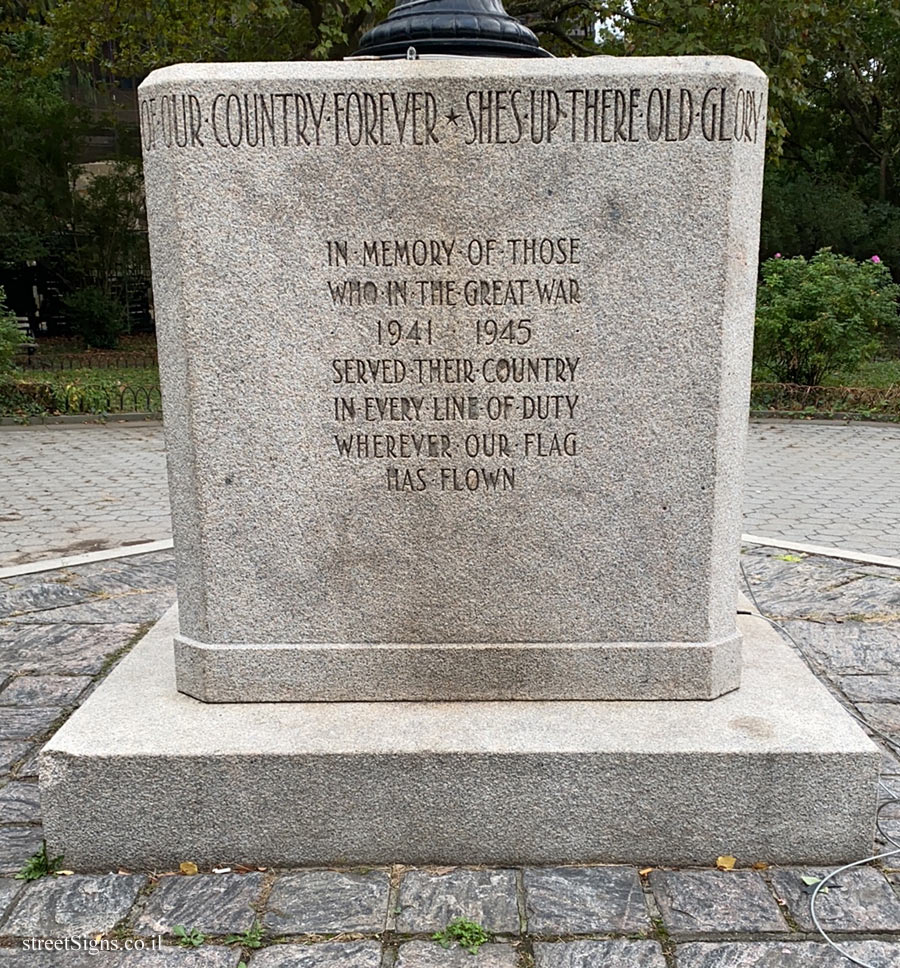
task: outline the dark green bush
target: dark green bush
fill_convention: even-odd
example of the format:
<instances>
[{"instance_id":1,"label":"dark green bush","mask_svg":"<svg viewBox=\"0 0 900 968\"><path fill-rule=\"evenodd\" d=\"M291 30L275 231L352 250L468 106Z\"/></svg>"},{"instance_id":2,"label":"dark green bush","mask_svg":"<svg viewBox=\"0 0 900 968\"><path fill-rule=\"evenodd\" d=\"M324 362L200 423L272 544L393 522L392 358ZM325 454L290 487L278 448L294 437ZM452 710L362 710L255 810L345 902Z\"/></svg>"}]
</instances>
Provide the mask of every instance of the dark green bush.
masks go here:
<instances>
[{"instance_id":1,"label":"dark green bush","mask_svg":"<svg viewBox=\"0 0 900 968\"><path fill-rule=\"evenodd\" d=\"M97 287L86 287L68 296L63 300L68 318L74 329L83 340L86 346L104 349L112 349L116 347L120 336L128 331L128 322L126 312L121 304Z\"/></svg>"},{"instance_id":2,"label":"dark green bush","mask_svg":"<svg viewBox=\"0 0 900 968\"><path fill-rule=\"evenodd\" d=\"M18 327L16 319L12 312L7 307L3 287L0 287L0 379L5 378L14 368L14 361L15 355L25 341L25 335Z\"/></svg>"},{"instance_id":3,"label":"dark green bush","mask_svg":"<svg viewBox=\"0 0 900 968\"><path fill-rule=\"evenodd\" d=\"M896 334L898 327L898 298L900 287L893 283L886 267L877 255L861 262L824 249L808 260L801 255L788 259L777 256L762 263L762 283L758 288L755 345L755 365L768 371L777 382L818 386L828 373L852 368L881 347Z\"/></svg>"}]
</instances>

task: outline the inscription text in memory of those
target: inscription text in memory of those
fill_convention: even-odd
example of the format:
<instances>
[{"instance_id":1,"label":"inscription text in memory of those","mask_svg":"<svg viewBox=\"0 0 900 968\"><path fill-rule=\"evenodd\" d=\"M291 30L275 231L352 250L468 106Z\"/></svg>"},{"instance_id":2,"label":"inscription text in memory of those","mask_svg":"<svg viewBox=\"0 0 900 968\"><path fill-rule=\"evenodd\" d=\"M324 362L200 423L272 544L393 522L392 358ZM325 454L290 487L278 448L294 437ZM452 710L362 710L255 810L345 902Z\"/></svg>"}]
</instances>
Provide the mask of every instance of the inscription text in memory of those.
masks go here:
<instances>
[{"instance_id":1,"label":"inscription text in memory of those","mask_svg":"<svg viewBox=\"0 0 900 968\"><path fill-rule=\"evenodd\" d=\"M400 493L497 494L522 488L530 470L550 462L572 462L578 459L585 398L579 387L584 368L579 353L556 345L564 338L554 312L577 313L582 297L582 263L585 241L573 234L555 237L414 238L329 239L322 242L326 304L357 334L361 327L372 350L364 355L336 355L325 361L335 431L327 450L337 460L376 462L382 487Z\"/></svg>"}]
</instances>

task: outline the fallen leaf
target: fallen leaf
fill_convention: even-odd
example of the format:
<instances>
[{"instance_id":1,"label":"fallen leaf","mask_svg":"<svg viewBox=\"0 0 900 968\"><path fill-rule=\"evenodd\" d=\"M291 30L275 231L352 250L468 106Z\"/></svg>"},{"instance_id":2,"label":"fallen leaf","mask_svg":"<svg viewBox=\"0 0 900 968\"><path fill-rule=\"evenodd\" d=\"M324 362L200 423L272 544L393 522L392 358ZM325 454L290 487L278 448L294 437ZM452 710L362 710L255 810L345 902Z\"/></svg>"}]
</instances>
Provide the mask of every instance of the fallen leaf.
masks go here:
<instances>
[{"instance_id":1,"label":"fallen leaf","mask_svg":"<svg viewBox=\"0 0 900 968\"><path fill-rule=\"evenodd\" d=\"M198 872L198 867L195 863L188 861L180 863L179 868L180 872L185 875L196 875Z\"/></svg>"},{"instance_id":2,"label":"fallen leaf","mask_svg":"<svg viewBox=\"0 0 900 968\"><path fill-rule=\"evenodd\" d=\"M783 555L773 556L778 560L782 560L786 562L793 563L797 563L803 561L806 556L804 555L785 554Z\"/></svg>"},{"instance_id":3,"label":"fallen leaf","mask_svg":"<svg viewBox=\"0 0 900 968\"><path fill-rule=\"evenodd\" d=\"M802 875L801 879L804 885L803 889L803 893L807 895L812 895L816 890L817 885L821 883L822 879L816 876ZM819 889L819 894L825 894L829 893L829 887L826 886ZM831 885L836 888L840 886L836 882Z\"/></svg>"},{"instance_id":4,"label":"fallen leaf","mask_svg":"<svg viewBox=\"0 0 900 968\"><path fill-rule=\"evenodd\" d=\"M724 871L729 871L733 869L736 863L736 858L730 855L722 855L717 858L716 863L717 869Z\"/></svg>"},{"instance_id":5,"label":"fallen leaf","mask_svg":"<svg viewBox=\"0 0 900 968\"><path fill-rule=\"evenodd\" d=\"M765 862L755 862L755 863L751 865L751 869L760 871L769 869L769 864Z\"/></svg>"}]
</instances>

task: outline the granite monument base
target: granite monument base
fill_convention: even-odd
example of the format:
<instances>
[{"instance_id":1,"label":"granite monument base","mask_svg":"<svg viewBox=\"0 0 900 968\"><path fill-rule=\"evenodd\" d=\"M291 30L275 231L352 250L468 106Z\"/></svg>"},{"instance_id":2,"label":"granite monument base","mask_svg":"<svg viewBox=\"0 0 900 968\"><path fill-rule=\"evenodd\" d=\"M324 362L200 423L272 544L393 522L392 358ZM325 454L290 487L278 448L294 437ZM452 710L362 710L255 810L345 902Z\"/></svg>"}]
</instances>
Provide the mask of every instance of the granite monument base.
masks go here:
<instances>
[{"instance_id":1,"label":"granite monument base","mask_svg":"<svg viewBox=\"0 0 900 968\"><path fill-rule=\"evenodd\" d=\"M709 642L576 642L394 643L206 644L177 633L174 640L177 689L205 702L335 702L412 701L416 702L522 700L594 700L617 699L665 700L712 699L739 687L741 674L741 636L737 633Z\"/></svg>"},{"instance_id":2,"label":"granite monument base","mask_svg":"<svg viewBox=\"0 0 900 968\"><path fill-rule=\"evenodd\" d=\"M205 704L176 692L172 642L178 626L174 609L154 627L42 750L40 787L48 849L77 870L132 868L169 869L188 857L202 866L243 863L271 866L382 864L534 864L596 861L663 865L708 864L725 852L747 862L831 864L856 859L871 852L880 755L872 743L786 644L757 616L741 616L745 669L741 688L713 701Z\"/></svg>"}]
</instances>

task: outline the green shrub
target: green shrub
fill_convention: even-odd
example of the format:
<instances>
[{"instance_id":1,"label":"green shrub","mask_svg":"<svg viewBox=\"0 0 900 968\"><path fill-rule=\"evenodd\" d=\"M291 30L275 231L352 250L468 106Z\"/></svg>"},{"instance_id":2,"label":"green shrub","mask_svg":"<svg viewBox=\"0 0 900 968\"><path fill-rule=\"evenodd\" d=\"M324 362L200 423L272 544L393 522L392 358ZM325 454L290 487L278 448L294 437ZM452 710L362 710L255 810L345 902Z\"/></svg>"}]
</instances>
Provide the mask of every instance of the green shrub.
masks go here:
<instances>
[{"instance_id":1,"label":"green shrub","mask_svg":"<svg viewBox=\"0 0 900 968\"><path fill-rule=\"evenodd\" d=\"M64 299L68 318L74 329L83 340L86 346L104 349L114 349L120 336L128 331L128 322L126 313L122 305L97 287L88 287L77 291Z\"/></svg>"},{"instance_id":2,"label":"green shrub","mask_svg":"<svg viewBox=\"0 0 900 968\"><path fill-rule=\"evenodd\" d=\"M26 340L26 336L18 327L16 318L6 305L4 289L0 286L0 380L5 377L15 369L14 357L17 352Z\"/></svg>"},{"instance_id":3,"label":"green shrub","mask_svg":"<svg viewBox=\"0 0 900 968\"><path fill-rule=\"evenodd\" d=\"M755 364L771 373L777 382L814 386L821 384L826 375L837 370L853 368L883 345L898 329L898 298L900 287L893 283L886 267L876 255L862 262L822 249L808 260L802 256L787 259L777 256L762 263L762 283L758 288L755 345Z\"/></svg>"}]
</instances>

